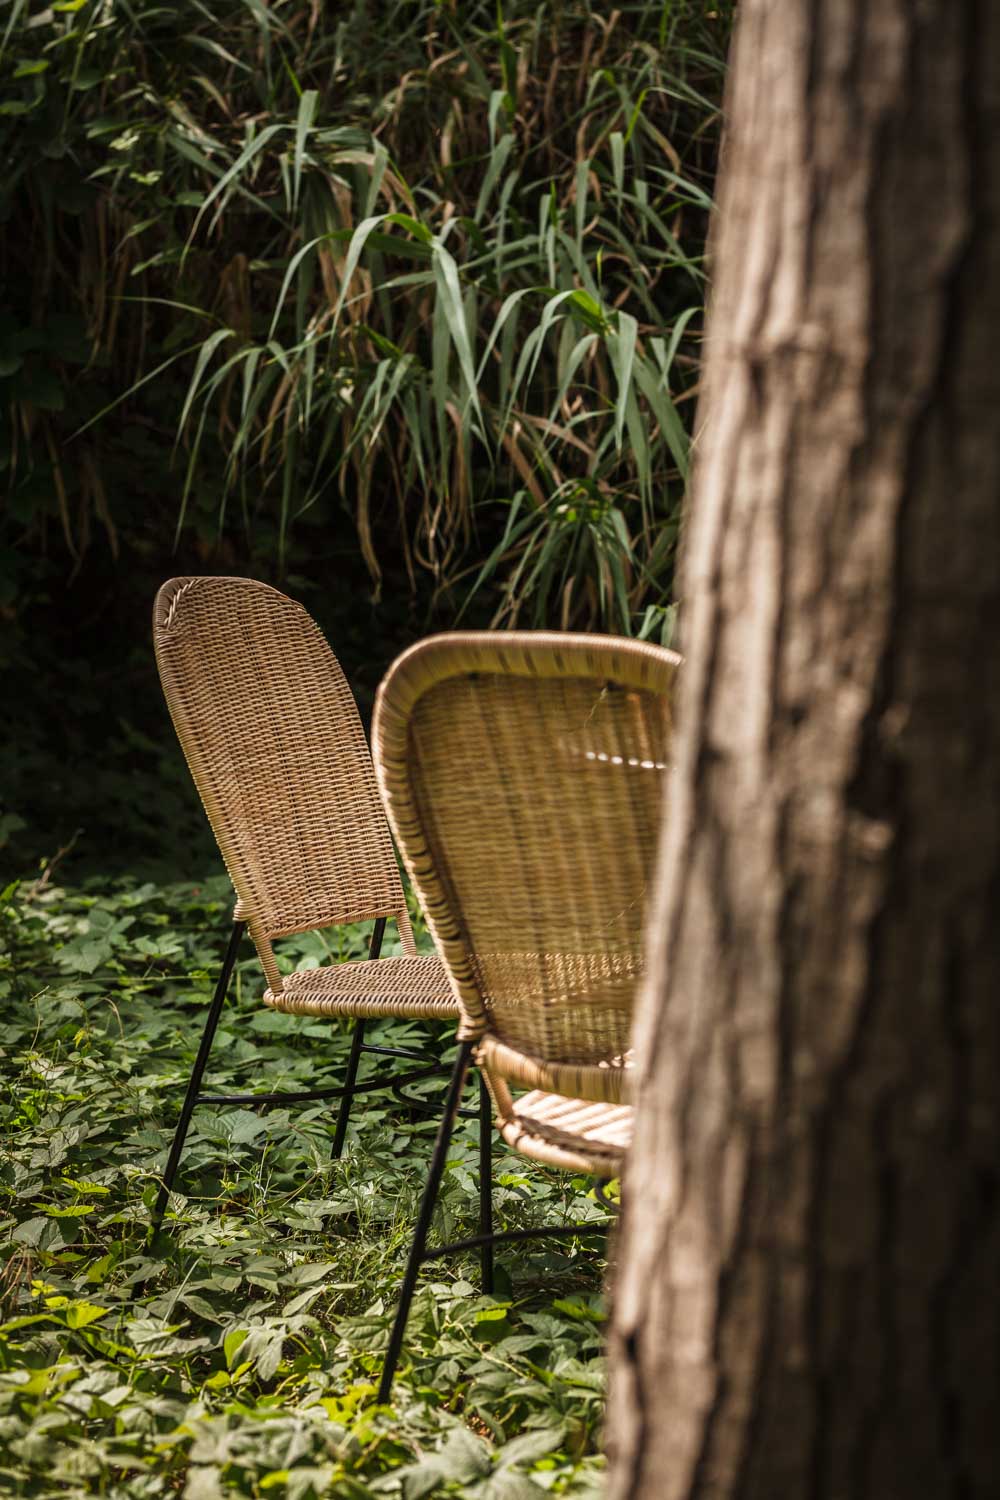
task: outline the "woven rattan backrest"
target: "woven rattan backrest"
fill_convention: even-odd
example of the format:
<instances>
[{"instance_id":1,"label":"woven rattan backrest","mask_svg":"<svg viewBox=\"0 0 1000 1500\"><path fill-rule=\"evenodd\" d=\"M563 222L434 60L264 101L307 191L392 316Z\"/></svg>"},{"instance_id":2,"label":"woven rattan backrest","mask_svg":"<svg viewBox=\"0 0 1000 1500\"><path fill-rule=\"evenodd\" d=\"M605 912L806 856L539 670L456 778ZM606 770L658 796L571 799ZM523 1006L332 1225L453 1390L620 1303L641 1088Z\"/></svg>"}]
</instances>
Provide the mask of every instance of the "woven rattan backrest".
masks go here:
<instances>
[{"instance_id":1,"label":"woven rattan backrest","mask_svg":"<svg viewBox=\"0 0 1000 1500\"><path fill-rule=\"evenodd\" d=\"M400 877L359 714L340 666L315 623L300 605L263 583L238 578L196 577L171 579L159 590L154 607L154 643L161 681L177 733L239 899L239 914L247 919L273 989L281 987L268 940L284 934L385 915L398 916L405 949L413 948Z\"/></svg>"},{"instance_id":2,"label":"woven rattan backrest","mask_svg":"<svg viewBox=\"0 0 1000 1500\"><path fill-rule=\"evenodd\" d=\"M670 691L680 658L660 648L617 638L524 632L442 635L421 643L397 660L379 691L372 735L377 772L395 835L462 1004L464 1036L491 1033L497 1041L542 1063L612 1065L627 1048L633 1000L642 965L643 924L658 835L670 742Z\"/></svg>"}]
</instances>

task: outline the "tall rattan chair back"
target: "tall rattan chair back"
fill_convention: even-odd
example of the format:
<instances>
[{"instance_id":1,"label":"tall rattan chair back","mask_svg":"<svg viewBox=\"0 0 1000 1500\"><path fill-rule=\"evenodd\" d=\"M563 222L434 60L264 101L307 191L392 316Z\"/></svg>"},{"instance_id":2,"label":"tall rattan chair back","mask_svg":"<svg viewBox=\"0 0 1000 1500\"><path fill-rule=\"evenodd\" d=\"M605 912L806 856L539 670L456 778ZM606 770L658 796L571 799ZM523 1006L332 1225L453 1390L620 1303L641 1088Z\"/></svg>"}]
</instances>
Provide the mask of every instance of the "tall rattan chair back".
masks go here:
<instances>
[{"instance_id":1,"label":"tall rattan chair back","mask_svg":"<svg viewBox=\"0 0 1000 1500\"><path fill-rule=\"evenodd\" d=\"M273 939L296 932L388 916L396 918L405 954L415 952L401 881L359 714L340 666L315 623L299 604L258 581L225 577L190 577L170 579L158 592L154 610L155 653L164 693L179 738L238 897L237 915L247 921L273 995L281 994L282 982L271 945Z\"/></svg>"},{"instance_id":2,"label":"tall rattan chair back","mask_svg":"<svg viewBox=\"0 0 1000 1500\"><path fill-rule=\"evenodd\" d=\"M374 725L374 760L396 838L462 1007L462 1036L479 1040L477 1055L495 1092L500 1079L585 1100L615 1102L623 1098L633 1001L642 969L643 927L658 835L671 737L671 688L680 658L662 648L618 638L514 632L438 636L422 642L398 659L380 689Z\"/></svg>"},{"instance_id":3,"label":"tall rattan chair back","mask_svg":"<svg viewBox=\"0 0 1000 1500\"><path fill-rule=\"evenodd\" d=\"M365 1042L367 1019L452 1020L458 1011L445 970L437 957L417 954L390 835L357 709L342 671L320 632L301 606L260 582L231 578L173 578L160 589L154 605L154 649L170 713L237 894L231 935L168 1153L150 1227L154 1240L168 1207L193 1111L199 1104L264 1106L339 1099L332 1155L342 1154L354 1095L426 1080L443 1071L437 1053ZM354 1027L343 1080L304 1090L226 1094L200 1092L245 928L254 940L269 984L262 1002L284 1013L353 1019ZM282 935L374 918L368 959L297 970L282 978L271 943ZM365 1053L408 1060L409 1071L358 1079ZM396 918L403 954L380 957L388 917Z\"/></svg>"}]
</instances>

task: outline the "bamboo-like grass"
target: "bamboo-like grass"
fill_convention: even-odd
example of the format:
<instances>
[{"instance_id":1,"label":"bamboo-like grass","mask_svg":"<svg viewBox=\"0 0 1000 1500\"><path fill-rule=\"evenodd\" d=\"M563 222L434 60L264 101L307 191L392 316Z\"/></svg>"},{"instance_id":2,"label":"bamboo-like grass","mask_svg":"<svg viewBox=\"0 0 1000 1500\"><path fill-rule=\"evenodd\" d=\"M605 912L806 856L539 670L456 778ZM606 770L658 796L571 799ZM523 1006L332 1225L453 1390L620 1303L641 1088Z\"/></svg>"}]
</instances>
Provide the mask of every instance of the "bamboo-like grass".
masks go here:
<instances>
[{"instance_id":1,"label":"bamboo-like grass","mask_svg":"<svg viewBox=\"0 0 1000 1500\"><path fill-rule=\"evenodd\" d=\"M719 97L732 0L665 0L606 8L595 0L393 1L373 6L186 0L168 11L108 0L42 13L32 0L15 0L0 65L47 65L8 86L25 106L20 128L44 118L29 101L45 88L46 130L88 145L92 253L71 272L56 233L46 243L35 283L75 274L95 351L118 362L117 401L173 362L186 373L186 394L174 420L186 467L176 529L189 524L189 501L205 465L225 454L225 506L242 505L248 526L262 495L275 512L281 552L298 517L331 494L348 509L376 588L386 527L399 534L411 576L424 569L459 602L490 588L497 622L546 623L661 634L687 460L704 291L703 255L719 126ZM40 227L57 222L49 180L22 151L17 179L0 185ZM79 548L82 533L63 506L66 542ZM153 359L147 330L170 326ZM80 514L101 514L98 489Z\"/></svg>"}]
</instances>

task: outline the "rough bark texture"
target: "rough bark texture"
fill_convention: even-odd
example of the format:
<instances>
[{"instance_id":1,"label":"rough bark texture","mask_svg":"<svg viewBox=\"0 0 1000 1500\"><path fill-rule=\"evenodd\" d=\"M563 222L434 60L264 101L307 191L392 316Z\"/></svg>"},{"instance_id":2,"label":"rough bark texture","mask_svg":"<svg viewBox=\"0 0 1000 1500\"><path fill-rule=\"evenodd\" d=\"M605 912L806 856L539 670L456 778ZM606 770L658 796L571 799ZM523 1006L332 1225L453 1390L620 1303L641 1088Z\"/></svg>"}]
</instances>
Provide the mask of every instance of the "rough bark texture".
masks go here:
<instances>
[{"instance_id":1,"label":"rough bark texture","mask_svg":"<svg viewBox=\"0 0 1000 1500\"><path fill-rule=\"evenodd\" d=\"M743 0L731 91L703 430L686 553L686 656L678 753L665 830L649 983L639 1020L640 1106L615 1297L609 1430L613 1500L977 1500L1000 1493L1000 427L1000 3L978 0Z\"/></svg>"}]
</instances>

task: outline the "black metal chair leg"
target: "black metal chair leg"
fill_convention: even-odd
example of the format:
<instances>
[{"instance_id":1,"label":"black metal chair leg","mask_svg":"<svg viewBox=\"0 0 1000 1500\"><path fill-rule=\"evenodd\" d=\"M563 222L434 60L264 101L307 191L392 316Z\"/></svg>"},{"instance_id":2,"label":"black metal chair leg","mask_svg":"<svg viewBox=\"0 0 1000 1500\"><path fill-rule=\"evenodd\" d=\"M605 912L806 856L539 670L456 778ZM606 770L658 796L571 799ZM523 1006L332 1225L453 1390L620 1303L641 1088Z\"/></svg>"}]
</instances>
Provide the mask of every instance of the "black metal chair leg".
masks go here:
<instances>
[{"instance_id":1,"label":"black metal chair leg","mask_svg":"<svg viewBox=\"0 0 1000 1500\"><path fill-rule=\"evenodd\" d=\"M360 1017L356 1022L336 1127L331 1155L334 1160L339 1159L342 1153L352 1104L357 1073L364 1042L365 1021ZM383 917L376 920L369 945L368 960L377 960L380 954L387 920Z\"/></svg>"},{"instance_id":2,"label":"black metal chair leg","mask_svg":"<svg viewBox=\"0 0 1000 1500\"><path fill-rule=\"evenodd\" d=\"M334 1160L339 1159L342 1153L354 1094L354 1087L363 1046L365 1025L364 1019L359 1017L355 1025L344 1085L344 1091L340 1104L331 1155Z\"/></svg>"},{"instance_id":3,"label":"black metal chair leg","mask_svg":"<svg viewBox=\"0 0 1000 1500\"><path fill-rule=\"evenodd\" d=\"M163 1180L153 1211L148 1239L153 1239L159 1230L169 1201L184 1144L225 999L241 941L245 930L246 923L239 920L234 923L223 965L205 1024L198 1052L190 1078L163 1176Z\"/></svg>"},{"instance_id":4,"label":"black metal chair leg","mask_svg":"<svg viewBox=\"0 0 1000 1500\"><path fill-rule=\"evenodd\" d=\"M447 1158L447 1154L470 1062L473 1044L465 1040L460 1045L437 1134L430 1169L424 1188L394 1323L383 1366L378 1395L379 1404L388 1402L402 1346L406 1325L436 1201Z\"/></svg>"},{"instance_id":5,"label":"black metal chair leg","mask_svg":"<svg viewBox=\"0 0 1000 1500\"><path fill-rule=\"evenodd\" d=\"M491 1236L493 1232L492 1203L492 1145L493 1125L492 1102L483 1074L479 1073L479 1181L480 1211L479 1234L485 1236ZM481 1267L482 1289L484 1294L492 1295L494 1288L494 1249L492 1240L485 1240L481 1248Z\"/></svg>"}]
</instances>

